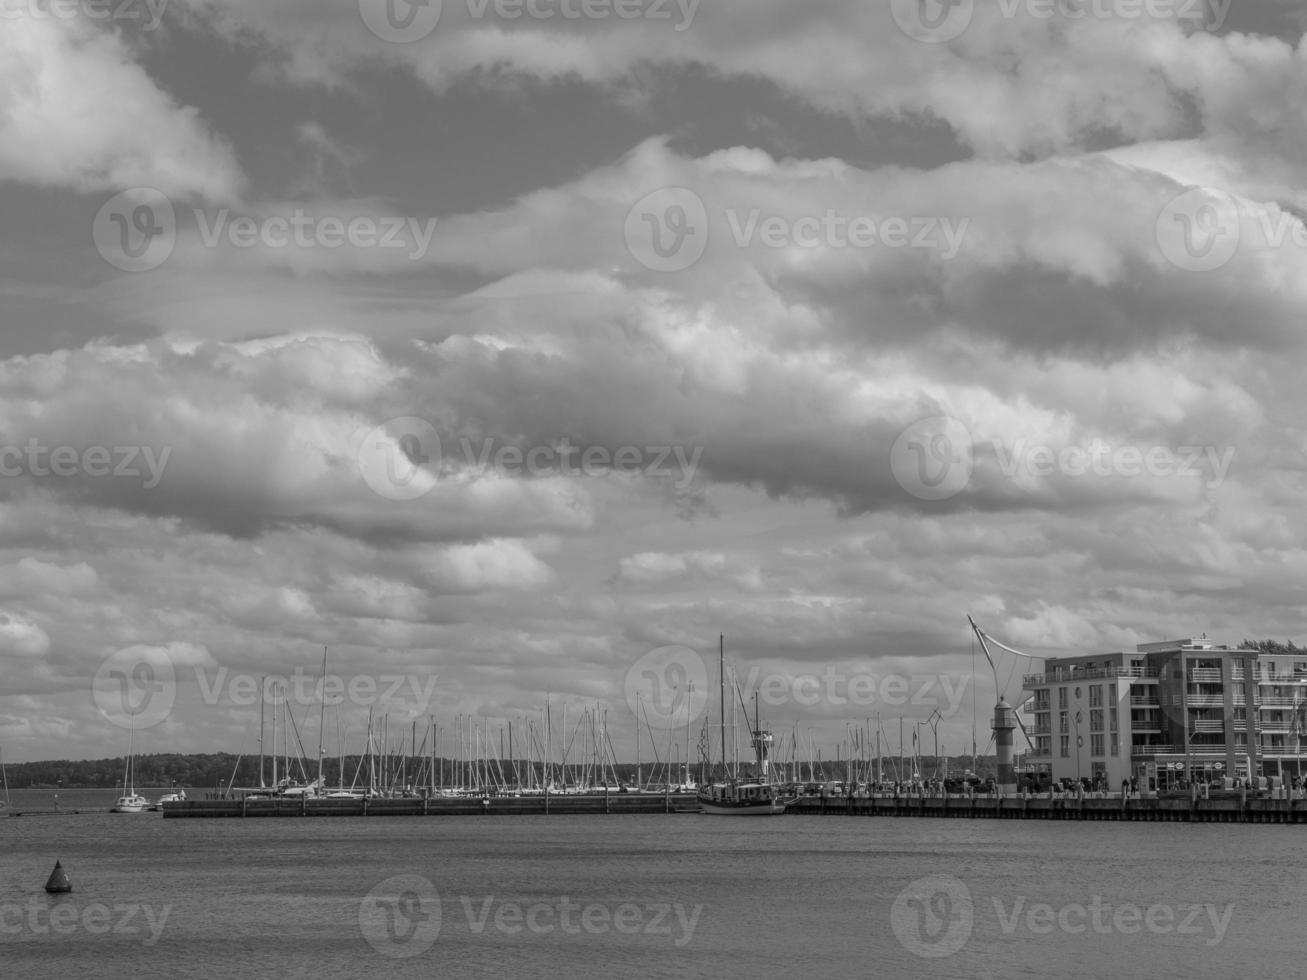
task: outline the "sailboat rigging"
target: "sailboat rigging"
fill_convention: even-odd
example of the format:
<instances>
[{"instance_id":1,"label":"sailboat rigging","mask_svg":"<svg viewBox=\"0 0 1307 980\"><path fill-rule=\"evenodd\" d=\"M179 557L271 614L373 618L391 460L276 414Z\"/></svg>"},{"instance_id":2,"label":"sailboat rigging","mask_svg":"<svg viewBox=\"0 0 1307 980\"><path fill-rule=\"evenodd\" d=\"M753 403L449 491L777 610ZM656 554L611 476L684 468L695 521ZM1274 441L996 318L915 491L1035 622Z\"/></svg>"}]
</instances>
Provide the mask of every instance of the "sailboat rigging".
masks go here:
<instances>
[{"instance_id":1,"label":"sailboat rigging","mask_svg":"<svg viewBox=\"0 0 1307 980\"><path fill-rule=\"evenodd\" d=\"M696 795L703 813L718 815L781 815L791 800L781 798L776 785L770 779L769 754L773 739L772 733L761 728L757 696L755 692L755 714L751 728L752 742L755 753L755 772L748 778L741 777L738 759L733 772L728 765L725 731L725 696L724 634L719 636L721 762L723 778L708 785L700 785ZM746 709L745 720L749 721Z\"/></svg>"}]
</instances>

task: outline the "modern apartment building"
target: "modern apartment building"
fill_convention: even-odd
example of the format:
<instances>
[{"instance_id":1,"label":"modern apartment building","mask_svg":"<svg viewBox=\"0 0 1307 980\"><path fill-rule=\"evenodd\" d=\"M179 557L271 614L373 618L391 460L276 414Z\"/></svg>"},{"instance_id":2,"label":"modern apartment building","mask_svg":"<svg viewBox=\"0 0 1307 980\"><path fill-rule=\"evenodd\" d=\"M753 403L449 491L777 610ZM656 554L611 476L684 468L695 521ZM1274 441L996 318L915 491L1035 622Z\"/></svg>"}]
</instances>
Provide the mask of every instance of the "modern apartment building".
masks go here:
<instances>
[{"instance_id":1,"label":"modern apartment building","mask_svg":"<svg viewBox=\"0 0 1307 980\"><path fill-rule=\"evenodd\" d=\"M1300 776L1307 762L1307 740L1304 735L1307 707L1307 649L1296 656L1267 654L1256 649L1217 645L1205 637L1138 644L1136 651L1045 659L1043 673L1025 676L1022 688L1029 692L1022 709L1026 732L1035 747L1023 757L1030 768L1050 774L1053 780L1103 777L1114 790L1127 778L1139 779L1140 788L1167 787L1185 778L1207 782L1223 776Z\"/></svg>"}]
</instances>

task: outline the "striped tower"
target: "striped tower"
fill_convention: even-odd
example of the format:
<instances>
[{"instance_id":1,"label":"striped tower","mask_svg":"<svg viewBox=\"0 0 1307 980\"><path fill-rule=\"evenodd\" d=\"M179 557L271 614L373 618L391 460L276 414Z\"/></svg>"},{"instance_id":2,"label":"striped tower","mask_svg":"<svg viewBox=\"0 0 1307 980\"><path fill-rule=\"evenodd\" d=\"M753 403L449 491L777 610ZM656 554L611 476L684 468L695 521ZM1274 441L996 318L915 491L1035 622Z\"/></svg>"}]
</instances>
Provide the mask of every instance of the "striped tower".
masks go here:
<instances>
[{"instance_id":1,"label":"striped tower","mask_svg":"<svg viewBox=\"0 0 1307 980\"><path fill-rule=\"evenodd\" d=\"M999 790L1006 795L1014 795L1018 789L1013 759L1013 733L1016 726L1013 709L1001 697L995 708L993 727L995 739L997 759L997 782Z\"/></svg>"}]
</instances>

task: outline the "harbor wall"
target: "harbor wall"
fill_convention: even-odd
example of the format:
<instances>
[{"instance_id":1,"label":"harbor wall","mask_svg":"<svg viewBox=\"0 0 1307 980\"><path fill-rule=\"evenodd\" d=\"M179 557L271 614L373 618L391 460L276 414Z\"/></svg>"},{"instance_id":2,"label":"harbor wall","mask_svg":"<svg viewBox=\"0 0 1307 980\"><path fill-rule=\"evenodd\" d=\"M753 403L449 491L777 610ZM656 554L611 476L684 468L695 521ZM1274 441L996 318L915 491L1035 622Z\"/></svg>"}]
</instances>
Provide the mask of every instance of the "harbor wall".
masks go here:
<instances>
[{"instance_id":1,"label":"harbor wall","mask_svg":"<svg viewBox=\"0 0 1307 980\"><path fill-rule=\"evenodd\" d=\"M190 800L166 804L161 808L165 818L365 816L462 816L480 814L504 815L587 814L635 814L695 812L699 809L694 794L609 793L605 794L555 794L526 796L446 797L357 800L309 799L237 800Z\"/></svg>"}]
</instances>

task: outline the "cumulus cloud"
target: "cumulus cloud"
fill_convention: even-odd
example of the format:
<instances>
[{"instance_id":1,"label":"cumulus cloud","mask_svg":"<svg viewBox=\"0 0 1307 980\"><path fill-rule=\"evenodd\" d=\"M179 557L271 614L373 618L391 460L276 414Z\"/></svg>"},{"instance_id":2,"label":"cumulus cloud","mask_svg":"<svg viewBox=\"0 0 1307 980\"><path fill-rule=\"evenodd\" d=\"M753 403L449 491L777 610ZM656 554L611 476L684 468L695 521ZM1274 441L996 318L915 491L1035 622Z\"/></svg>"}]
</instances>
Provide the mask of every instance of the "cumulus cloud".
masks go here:
<instances>
[{"instance_id":1,"label":"cumulus cloud","mask_svg":"<svg viewBox=\"0 0 1307 980\"><path fill-rule=\"evenodd\" d=\"M182 105L155 84L119 34L104 30L82 18L19 16L6 16L0 43L0 178L30 185L68 188L82 193L115 192L145 185L169 194L223 201L237 199L244 179L231 147L206 125L195 108Z\"/></svg>"}]
</instances>

